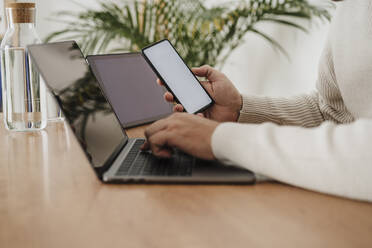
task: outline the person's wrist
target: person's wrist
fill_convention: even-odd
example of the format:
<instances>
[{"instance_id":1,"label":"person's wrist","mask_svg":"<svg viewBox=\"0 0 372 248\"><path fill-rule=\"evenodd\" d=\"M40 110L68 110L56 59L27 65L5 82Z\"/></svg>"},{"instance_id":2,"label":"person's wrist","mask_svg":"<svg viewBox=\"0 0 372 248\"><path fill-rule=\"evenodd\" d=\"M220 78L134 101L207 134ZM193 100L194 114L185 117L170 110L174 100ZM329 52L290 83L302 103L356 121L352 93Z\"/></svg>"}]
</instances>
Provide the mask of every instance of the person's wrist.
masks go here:
<instances>
[{"instance_id":1,"label":"person's wrist","mask_svg":"<svg viewBox=\"0 0 372 248\"><path fill-rule=\"evenodd\" d=\"M233 113L233 121L236 122L238 121L240 114L240 112L242 108L243 102L242 96L240 93L239 96L237 99L238 99L236 105L234 106Z\"/></svg>"},{"instance_id":2,"label":"person's wrist","mask_svg":"<svg viewBox=\"0 0 372 248\"><path fill-rule=\"evenodd\" d=\"M211 126L211 127L208 137L209 135L209 139L206 139L210 142L208 143L209 153L209 159L213 160L216 159L216 158L213 152L212 142L212 138L215 131L220 123L216 121L212 121Z\"/></svg>"}]
</instances>

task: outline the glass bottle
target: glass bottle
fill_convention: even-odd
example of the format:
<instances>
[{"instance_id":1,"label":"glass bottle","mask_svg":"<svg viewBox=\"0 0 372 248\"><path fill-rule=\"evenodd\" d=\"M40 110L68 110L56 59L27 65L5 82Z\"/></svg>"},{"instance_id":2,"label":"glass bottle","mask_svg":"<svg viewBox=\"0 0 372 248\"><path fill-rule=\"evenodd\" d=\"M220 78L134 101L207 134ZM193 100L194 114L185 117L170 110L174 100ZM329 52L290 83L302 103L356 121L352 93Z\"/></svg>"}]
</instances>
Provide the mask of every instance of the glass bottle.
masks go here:
<instances>
[{"instance_id":1,"label":"glass bottle","mask_svg":"<svg viewBox=\"0 0 372 248\"><path fill-rule=\"evenodd\" d=\"M10 3L6 5L6 12L8 24L8 28L1 43L1 61L2 81L3 103L3 113L5 125L8 130L21 131L27 131L40 130L46 127L47 123L46 94L45 85L30 58L27 51L27 45L41 43L35 29L35 3Z\"/></svg>"},{"instance_id":2,"label":"glass bottle","mask_svg":"<svg viewBox=\"0 0 372 248\"><path fill-rule=\"evenodd\" d=\"M0 112L2 112L2 91L1 74L1 58L0 60ZM1 12L0 14L0 45L3 38L3 19L5 19L1 16L2 14ZM4 11L0 11L2 12Z\"/></svg>"}]
</instances>

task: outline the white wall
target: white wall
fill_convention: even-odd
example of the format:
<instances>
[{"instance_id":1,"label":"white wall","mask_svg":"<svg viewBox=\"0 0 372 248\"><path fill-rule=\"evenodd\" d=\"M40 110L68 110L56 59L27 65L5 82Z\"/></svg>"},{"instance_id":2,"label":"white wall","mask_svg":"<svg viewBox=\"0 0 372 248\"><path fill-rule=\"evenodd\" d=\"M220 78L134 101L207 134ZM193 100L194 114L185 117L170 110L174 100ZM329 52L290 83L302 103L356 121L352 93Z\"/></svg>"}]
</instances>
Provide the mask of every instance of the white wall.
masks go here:
<instances>
[{"instance_id":1,"label":"white wall","mask_svg":"<svg viewBox=\"0 0 372 248\"><path fill-rule=\"evenodd\" d=\"M314 89L317 77L318 62L327 34L329 26L327 23L317 27L312 27L309 34L291 28L275 25L266 25L262 27L265 32L275 38L285 49L289 53L290 61L284 55L273 50L268 43L261 38L254 34L247 34L245 38L245 43L240 47L234 50L223 69L225 73L235 84L241 92L249 94L261 94L275 96L286 96L303 92L307 92Z\"/></svg>"},{"instance_id":2,"label":"white wall","mask_svg":"<svg viewBox=\"0 0 372 248\"><path fill-rule=\"evenodd\" d=\"M35 0L37 8L37 29L40 36L42 38L46 37L49 34L54 31L60 30L64 27L63 23L52 21L52 19L59 19L55 14L59 11L78 11L83 10L86 8L94 8L99 6L98 4L99 0Z\"/></svg>"},{"instance_id":3,"label":"white wall","mask_svg":"<svg viewBox=\"0 0 372 248\"><path fill-rule=\"evenodd\" d=\"M317 76L317 65L326 36L329 24L313 25L310 30L310 34L306 34L298 30L291 28L270 24L266 24L259 27L273 37L283 45L290 55L291 61L288 61L286 57L275 52L266 41L254 34L247 34L245 38L245 43L233 52L222 69L223 72L228 75L241 92L251 94L262 94L269 95L284 96L308 91L314 88ZM84 7L78 5L93 7L98 7L97 0L75 0L75 2L68 0L36 0L37 10L37 29L39 34L42 38L51 32L62 29L64 24L51 21L50 19L55 17L55 12L63 10L82 10ZM214 4L217 1L208 1Z\"/></svg>"}]
</instances>

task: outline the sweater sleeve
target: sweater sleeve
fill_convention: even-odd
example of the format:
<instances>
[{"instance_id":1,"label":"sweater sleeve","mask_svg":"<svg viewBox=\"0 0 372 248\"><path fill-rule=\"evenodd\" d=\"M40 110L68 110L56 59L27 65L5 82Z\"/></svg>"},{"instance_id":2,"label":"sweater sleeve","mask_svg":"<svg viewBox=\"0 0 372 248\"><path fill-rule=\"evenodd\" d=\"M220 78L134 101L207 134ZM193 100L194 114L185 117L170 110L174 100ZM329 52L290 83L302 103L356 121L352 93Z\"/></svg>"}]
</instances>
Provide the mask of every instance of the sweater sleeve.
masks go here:
<instances>
[{"instance_id":1,"label":"sweater sleeve","mask_svg":"<svg viewBox=\"0 0 372 248\"><path fill-rule=\"evenodd\" d=\"M249 123L256 123L272 122L279 125L289 125L307 127L313 127L318 126L324 121L330 121L336 123L349 123L355 120L345 105L343 98L336 80L333 57L330 41L328 40L324 49L320 60L318 78L316 86L317 90L311 94L305 94L288 98L276 98L242 95L243 103L238 122Z\"/></svg>"},{"instance_id":2,"label":"sweater sleeve","mask_svg":"<svg viewBox=\"0 0 372 248\"><path fill-rule=\"evenodd\" d=\"M369 150L372 146L372 119L361 119L349 124L335 124L331 122L325 122L317 128L306 128L290 126L281 126L271 123L260 124L262 125L230 123L222 123L215 130L212 137L212 147L215 157L224 162L241 166L276 180L312 190L356 199L372 201L372 185L371 181L372 169L372 154Z\"/></svg>"},{"instance_id":3,"label":"sweater sleeve","mask_svg":"<svg viewBox=\"0 0 372 248\"><path fill-rule=\"evenodd\" d=\"M314 92L313 94L296 96L289 98L275 98L255 96L242 96L243 104L238 121L238 122L249 123L255 123L272 122L281 125L291 125L307 127L314 127L320 125L324 120L318 104L318 93Z\"/></svg>"}]
</instances>

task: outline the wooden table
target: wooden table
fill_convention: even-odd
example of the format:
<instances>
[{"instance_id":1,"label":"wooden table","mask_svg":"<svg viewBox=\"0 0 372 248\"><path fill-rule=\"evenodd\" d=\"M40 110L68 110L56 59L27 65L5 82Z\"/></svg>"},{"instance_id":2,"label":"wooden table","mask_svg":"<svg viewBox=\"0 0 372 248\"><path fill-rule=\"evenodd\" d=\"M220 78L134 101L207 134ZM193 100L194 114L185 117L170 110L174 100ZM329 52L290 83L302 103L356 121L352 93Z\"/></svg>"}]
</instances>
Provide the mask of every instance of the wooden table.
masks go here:
<instances>
[{"instance_id":1,"label":"wooden table","mask_svg":"<svg viewBox=\"0 0 372 248\"><path fill-rule=\"evenodd\" d=\"M105 185L99 182L83 154L70 130L64 122L50 123L45 131L33 133L10 133L6 131L1 120L0 129L0 247L48 247L184 247L330 247L372 247L372 208L371 204L334 197L276 183L268 183L251 186L128 185ZM143 127L129 130L130 136L142 136Z\"/></svg>"}]
</instances>

